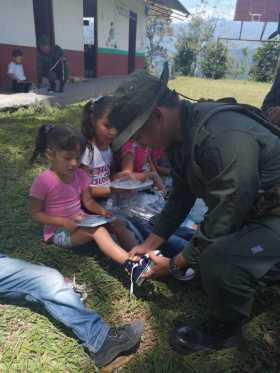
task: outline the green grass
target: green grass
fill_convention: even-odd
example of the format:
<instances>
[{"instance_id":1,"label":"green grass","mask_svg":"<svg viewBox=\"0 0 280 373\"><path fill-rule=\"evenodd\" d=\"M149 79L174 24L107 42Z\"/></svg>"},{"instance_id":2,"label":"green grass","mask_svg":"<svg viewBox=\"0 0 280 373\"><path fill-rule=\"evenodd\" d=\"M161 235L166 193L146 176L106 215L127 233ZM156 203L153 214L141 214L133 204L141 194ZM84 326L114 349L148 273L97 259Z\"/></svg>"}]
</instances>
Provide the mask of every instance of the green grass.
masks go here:
<instances>
[{"instance_id":1,"label":"green grass","mask_svg":"<svg viewBox=\"0 0 280 373\"><path fill-rule=\"evenodd\" d=\"M170 82L170 87L187 96L195 99L206 98L216 99L220 98L233 96L241 103L245 103L257 106L261 106L263 100L271 85L266 83L261 83L250 81L228 80L214 80L210 81L202 78L182 77L178 77Z\"/></svg>"},{"instance_id":2,"label":"green grass","mask_svg":"<svg viewBox=\"0 0 280 373\"><path fill-rule=\"evenodd\" d=\"M205 294L194 283L187 286L179 284L171 279L167 282L149 281L137 292L139 297L130 299L128 293L128 278L116 265L93 249L79 254L42 244L40 227L31 221L28 215L28 193L33 178L43 168L42 164L31 168L27 161L31 154L36 131L40 124L48 122L79 124L81 105L77 104L63 109L56 108L44 109L38 107L0 114L0 163L1 213L0 217L1 251L13 256L35 262L40 262L58 269L66 276L72 277L74 273L78 281L87 283L89 291L89 306L93 308L112 324L125 322L138 317L146 319L146 327L139 352L119 368L111 368L106 371L129 373L216 373L240 372L273 373L279 372L280 363L279 348L279 331L280 325L277 289L264 293L258 298L254 315L258 315L248 325L244 347L241 352L234 348L211 354L200 354L183 357L177 355L170 350L168 343L169 332L177 323L205 317L207 306ZM51 319L43 310L8 304L2 302L0 306L0 372L7 373L21 372L26 373L91 372L95 371L94 363L88 356L73 335ZM241 101L259 105L268 88L267 84L227 81L209 81L191 78L178 78L169 85L193 97L222 97L236 94Z\"/></svg>"}]
</instances>

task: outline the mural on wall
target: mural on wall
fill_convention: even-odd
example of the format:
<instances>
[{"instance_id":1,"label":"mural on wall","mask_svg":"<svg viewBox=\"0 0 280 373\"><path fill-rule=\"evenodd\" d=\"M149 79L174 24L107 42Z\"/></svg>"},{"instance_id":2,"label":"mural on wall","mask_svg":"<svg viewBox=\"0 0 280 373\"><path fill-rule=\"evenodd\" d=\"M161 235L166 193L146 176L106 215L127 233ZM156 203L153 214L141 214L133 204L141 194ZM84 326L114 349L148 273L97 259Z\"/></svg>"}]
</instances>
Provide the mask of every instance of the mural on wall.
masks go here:
<instances>
[{"instance_id":1,"label":"mural on wall","mask_svg":"<svg viewBox=\"0 0 280 373\"><path fill-rule=\"evenodd\" d=\"M126 51L128 50L129 34L129 24L130 10L137 14L137 51L145 51L145 39L144 20L145 16L144 7L144 0L108 0L101 3L102 4L99 15L102 32L101 30L99 34L99 45L108 48L117 49Z\"/></svg>"},{"instance_id":2,"label":"mural on wall","mask_svg":"<svg viewBox=\"0 0 280 373\"><path fill-rule=\"evenodd\" d=\"M110 22L110 27L108 35L106 42L106 46L108 47L117 49L117 44L115 34L115 26L113 21Z\"/></svg>"}]
</instances>

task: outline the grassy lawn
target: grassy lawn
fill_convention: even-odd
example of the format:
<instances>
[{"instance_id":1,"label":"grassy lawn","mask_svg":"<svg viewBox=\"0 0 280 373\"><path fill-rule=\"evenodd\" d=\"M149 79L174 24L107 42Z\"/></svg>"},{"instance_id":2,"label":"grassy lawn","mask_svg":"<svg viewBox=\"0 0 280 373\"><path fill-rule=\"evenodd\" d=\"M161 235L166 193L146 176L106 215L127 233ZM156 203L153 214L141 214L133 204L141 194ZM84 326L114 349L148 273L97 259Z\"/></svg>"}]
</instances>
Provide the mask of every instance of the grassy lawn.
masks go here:
<instances>
[{"instance_id":1,"label":"grassy lawn","mask_svg":"<svg viewBox=\"0 0 280 373\"><path fill-rule=\"evenodd\" d=\"M166 282L150 281L137 291L138 298L129 298L129 279L116 265L91 248L80 253L63 250L50 245L41 244L41 228L31 221L28 215L28 193L33 178L44 167L42 163L31 168L27 161L31 154L36 131L39 125L47 122L79 124L81 105L77 104L63 109L55 108L50 109L32 108L18 111L12 114L0 113L0 165L1 213L0 217L1 251L15 257L46 264L60 270L65 276L72 277L74 273L78 282L87 282L89 293L88 305L96 310L110 323L121 323L137 318L146 318L146 327L139 352L118 368L116 364L105 371L110 372L137 373L221 373L236 372L279 373L280 361L279 344L280 312L278 288L263 292L258 296L253 319L247 327L242 351L233 348L210 354L199 354L181 357L171 351L168 344L168 338L170 331L176 324L204 317L207 311L206 296L195 283L185 286L170 279ZM50 319L47 314L36 308L31 309L24 305L18 306L1 302L0 307L0 372L6 373L23 372L45 373L72 372L95 372L95 365L71 333ZM233 95L243 102L259 105L270 85L247 82L225 81L207 81L203 79L185 78L178 78L169 85L190 96L214 98Z\"/></svg>"}]
</instances>

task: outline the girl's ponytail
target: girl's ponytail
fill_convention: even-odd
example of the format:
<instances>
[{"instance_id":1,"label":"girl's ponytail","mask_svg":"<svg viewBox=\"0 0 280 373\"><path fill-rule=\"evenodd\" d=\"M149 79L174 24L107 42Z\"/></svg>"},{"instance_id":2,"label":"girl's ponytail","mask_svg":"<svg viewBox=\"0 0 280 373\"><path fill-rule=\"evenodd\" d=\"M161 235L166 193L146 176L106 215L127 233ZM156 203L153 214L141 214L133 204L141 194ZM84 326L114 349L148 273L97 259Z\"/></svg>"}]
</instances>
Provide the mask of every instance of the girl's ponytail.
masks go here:
<instances>
[{"instance_id":1,"label":"girl's ponytail","mask_svg":"<svg viewBox=\"0 0 280 373\"><path fill-rule=\"evenodd\" d=\"M35 142L35 148L32 155L30 159L30 162L33 163L39 155L44 155L45 152L47 147L47 138L49 134L55 127L53 124L49 123L50 124L45 124L41 126L40 127L38 130Z\"/></svg>"}]
</instances>

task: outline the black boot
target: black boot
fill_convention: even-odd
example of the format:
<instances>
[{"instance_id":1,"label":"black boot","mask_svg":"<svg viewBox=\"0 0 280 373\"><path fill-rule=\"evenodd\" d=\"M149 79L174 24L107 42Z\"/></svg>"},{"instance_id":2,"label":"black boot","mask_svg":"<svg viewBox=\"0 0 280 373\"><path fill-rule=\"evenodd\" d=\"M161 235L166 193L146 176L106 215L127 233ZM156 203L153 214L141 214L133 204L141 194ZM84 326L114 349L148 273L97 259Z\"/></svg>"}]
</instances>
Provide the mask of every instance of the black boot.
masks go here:
<instances>
[{"instance_id":1,"label":"black boot","mask_svg":"<svg viewBox=\"0 0 280 373\"><path fill-rule=\"evenodd\" d=\"M237 345L239 340L241 329L241 323L225 323L215 318L212 318L199 324L181 326L175 329L171 335L170 340L170 344L175 351L181 354L188 354L198 352L204 352L222 349L232 347Z\"/></svg>"},{"instance_id":2,"label":"black boot","mask_svg":"<svg viewBox=\"0 0 280 373\"><path fill-rule=\"evenodd\" d=\"M110 328L107 336L104 342L99 350L95 353L91 353L91 356L94 358L96 366L100 368L108 364L114 360L117 356L122 355L128 354L135 351L133 350L138 347L140 340L142 334L144 329L144 322L140 320L136 320L132 324L114 328Z\"/></svg>"}]
</instances>

